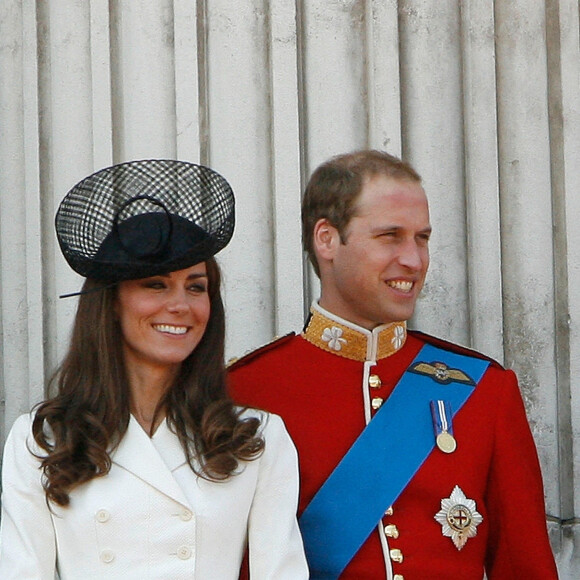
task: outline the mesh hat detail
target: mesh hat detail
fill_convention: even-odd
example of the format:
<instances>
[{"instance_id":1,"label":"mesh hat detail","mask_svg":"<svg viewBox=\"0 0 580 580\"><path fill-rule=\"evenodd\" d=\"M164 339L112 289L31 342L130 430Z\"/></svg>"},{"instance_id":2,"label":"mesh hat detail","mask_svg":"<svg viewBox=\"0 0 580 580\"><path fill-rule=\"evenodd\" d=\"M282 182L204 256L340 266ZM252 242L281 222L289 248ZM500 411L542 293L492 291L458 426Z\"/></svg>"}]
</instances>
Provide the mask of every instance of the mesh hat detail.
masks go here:
<instances>
[{"instance_id":1,"label":"mesh hat detail","mask_svg":"<svg viewBox=\"0 0 580 580\"><path fill-rule=\"evenodd\" d=\"M69 191L61 203L56 215L55 224L59 244L65 258L73 270L85 277L111 282L152 276L186 268L210 258L226 246L232 236L235 222L234 197L231 187L223 177L208 167L181 161L151 159L124 163L103 169L82 180Z\"/></svg>"}]
</instances>

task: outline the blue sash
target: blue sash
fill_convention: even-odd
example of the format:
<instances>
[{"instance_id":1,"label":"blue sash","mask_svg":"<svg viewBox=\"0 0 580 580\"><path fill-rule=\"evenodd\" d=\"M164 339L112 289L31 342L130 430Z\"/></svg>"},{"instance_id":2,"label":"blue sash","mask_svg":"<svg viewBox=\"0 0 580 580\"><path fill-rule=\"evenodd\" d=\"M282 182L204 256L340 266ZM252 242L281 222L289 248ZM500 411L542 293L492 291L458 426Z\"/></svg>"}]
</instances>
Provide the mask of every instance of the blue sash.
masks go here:
<instances>
[{"instance_id":1,"label":"blue sash","mask_svg":"<svg viewBox=\"0 0 580 580\"><path fill-rule=\"evenodd\" d=\"M393 504L433 449L435 442L430 406L431 400L444 400L450 402L453 416L462 407L489 366L489 361L450 352L426 344L403 375L391 394L316 494L299 519L312 580L336 580L379 522L387 508Z\"/></svg>"}]
</instances>

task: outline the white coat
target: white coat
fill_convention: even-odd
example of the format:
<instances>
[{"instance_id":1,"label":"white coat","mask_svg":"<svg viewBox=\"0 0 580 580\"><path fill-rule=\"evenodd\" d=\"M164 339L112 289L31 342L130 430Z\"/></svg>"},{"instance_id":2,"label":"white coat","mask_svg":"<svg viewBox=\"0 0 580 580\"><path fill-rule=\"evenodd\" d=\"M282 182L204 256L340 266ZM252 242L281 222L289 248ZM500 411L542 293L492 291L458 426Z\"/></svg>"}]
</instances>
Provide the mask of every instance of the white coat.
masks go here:
<instances>
[{"instance_id":1,"label":"white coat","mask_svg":"<svg viewBox=\"0 0 580 580\"><path fill-rule=\"evenodd\" d=\"M240 473L224 482L210 482L196 476L188 465L178 440L164 422L151 439L132 416L126 435L112 455L112 468L106 476L94 479L70 492L70 507L47 506L38 462L28 449L39 451L31 442L31 416L25 415L16 421L7 439L3 463L2 518L0 528L0 579L5 580L53 580L57 572L62 580L118 579L129 580L179 580L183 579L222 580L237 579L247 540L250 552L250 573L252 580L297 580L309 578L296 518L298 475L296 451L280 418L275 415L261 415L266 446L261 458L243 464Z\"/></svg>"}]
</instances>

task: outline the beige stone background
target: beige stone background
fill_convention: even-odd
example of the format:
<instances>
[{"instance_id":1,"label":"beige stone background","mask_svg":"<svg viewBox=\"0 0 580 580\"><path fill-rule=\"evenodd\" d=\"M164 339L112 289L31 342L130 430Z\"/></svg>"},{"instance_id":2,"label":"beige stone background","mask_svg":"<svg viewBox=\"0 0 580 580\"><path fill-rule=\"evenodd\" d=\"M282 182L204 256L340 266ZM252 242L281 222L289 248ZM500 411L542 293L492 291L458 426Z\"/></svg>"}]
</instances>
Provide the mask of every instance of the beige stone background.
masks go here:
<instances>
[{"instance_id":1,"label":"beige stone background","mask_svg":"<svg viewBox=\"0 0 580 580\"><path fill-rule=\"evenodd\" d=\"M329 156L362 147L381 148L408 158L422 175L431 203L434 229L431 273L412 326L479 349L517 370L545 476L547 518L562 578L580 578L580 119L580 8L575 0L0 0L0 444L15 418L42 398L45 381L64 351L76 300L58 300L57 295L78 289L81 281L66 266L57 247L52 225L56 206L71 186L94 170L133 158L170 157L208 164L228 177L237 195L238 220L234 240L222 255L228 319L228 356L235 356L300 326L318 287L300 252L299 195L312 168Z\"/></svg>"}]
</instances>

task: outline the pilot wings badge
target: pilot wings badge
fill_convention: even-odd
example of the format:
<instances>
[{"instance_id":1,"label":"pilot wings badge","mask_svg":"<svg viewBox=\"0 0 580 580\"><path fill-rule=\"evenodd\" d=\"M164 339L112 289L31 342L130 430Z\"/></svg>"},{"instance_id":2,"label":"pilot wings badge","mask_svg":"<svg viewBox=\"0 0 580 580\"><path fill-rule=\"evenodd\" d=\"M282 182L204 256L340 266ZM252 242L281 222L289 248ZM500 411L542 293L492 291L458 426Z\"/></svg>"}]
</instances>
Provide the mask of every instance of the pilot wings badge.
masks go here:
<instances>
[{"instance_id":1,"label":"pilot wings badge","mask_svg":"<svg viewBox=\"0 0 580 580\"><path fill-rule=\"evenodd\" d=\"M467 498L459 486L456 485L449 498L445 498L441 500L441 509L435 516L435 520L442 525L442 532L444 536L450 537L458 550L462 550L468 539L474 537L477 533L477 526L483 521L483 517L476 509L476 505L475 501Z\"/></svg>"},{"instance_id":2,"label":"pilot wings badge","mask_svg":"<svg viewBox=\"0 0 580 580\"><path fill-rule=\"evenodd\" d=\"M430 363L424 362L417 362L410 367L408 371L416 374L420 374L431 378L441 384L450 384L451 382L455 382L475 386L474 380L461 370L452 368L442 362L434 362Z\"/></svg>"}]
</instances>

